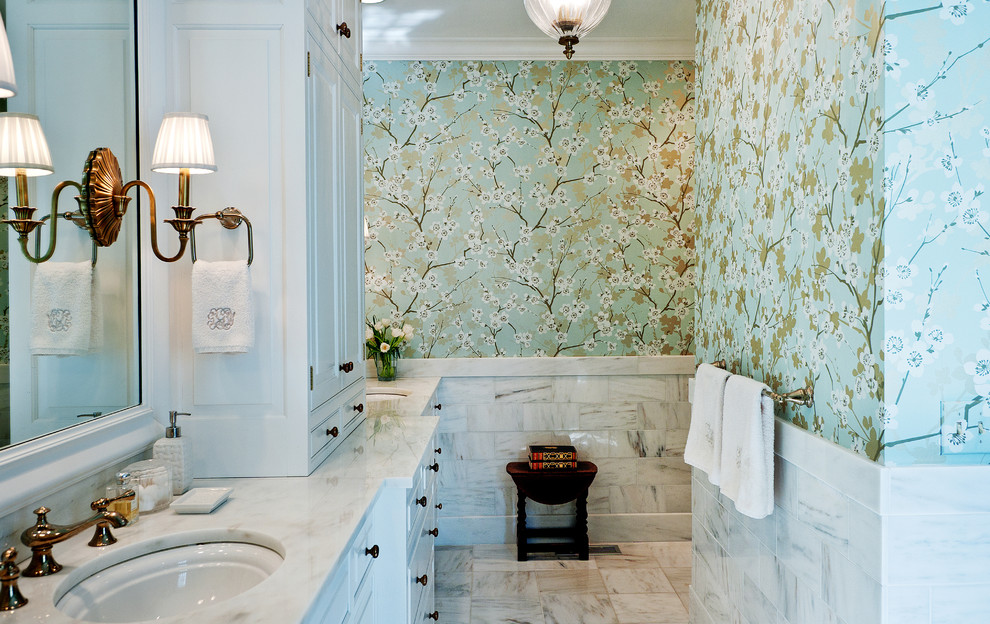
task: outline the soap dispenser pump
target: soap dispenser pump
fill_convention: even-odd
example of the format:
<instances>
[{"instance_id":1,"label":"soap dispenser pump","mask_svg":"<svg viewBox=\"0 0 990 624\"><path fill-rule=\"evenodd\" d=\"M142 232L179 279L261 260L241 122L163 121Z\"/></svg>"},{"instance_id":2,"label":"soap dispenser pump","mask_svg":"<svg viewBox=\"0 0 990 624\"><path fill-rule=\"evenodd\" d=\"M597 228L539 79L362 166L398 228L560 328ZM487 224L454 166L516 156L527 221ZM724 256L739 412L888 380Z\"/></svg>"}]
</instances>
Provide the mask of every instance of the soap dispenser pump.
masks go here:
<instances>
[{"instance_id":1,"label":"soap dispenser pump","mask_svg":"<svg viewBox=\"0 0 990 624\"><path fill-rule=\"evenodd\" d=\"M178 416L188 416L192 414L170 411L169 415L170 423L166 430L165 437L156 441L153 447L153 457L160 460L168 466L170 474L173 495L179 495L185 492L191 487L193 477L191 469L191 450L188 438L181 437L181 428L177 424Z\"/></svg>"}]
</instances>

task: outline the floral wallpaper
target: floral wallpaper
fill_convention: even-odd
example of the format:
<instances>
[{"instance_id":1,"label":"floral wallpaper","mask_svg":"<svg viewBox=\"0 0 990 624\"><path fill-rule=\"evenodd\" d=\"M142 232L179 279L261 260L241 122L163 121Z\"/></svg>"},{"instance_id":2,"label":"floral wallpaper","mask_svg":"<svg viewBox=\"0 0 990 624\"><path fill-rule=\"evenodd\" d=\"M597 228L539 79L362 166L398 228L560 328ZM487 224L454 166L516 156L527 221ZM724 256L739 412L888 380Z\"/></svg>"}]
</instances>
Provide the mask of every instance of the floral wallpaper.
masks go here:
<instances>
[{"instance_id":1,"label":"floral wallpaper","mask_svg":"<svg viewBox=\"0 0 990 624\"><path fill-rule=\"evenodd\" d=\"M732 371L749 375L782 392L812 384L816 396L813 409L789 407L780 414L812 432L878 461L882 457L885 413L881 401L884 384L883 234L888 216L881 187L884 140L883 58L880 5L874 2L807 0L798 2L698 0L697 167L699 272L696 317L699 361L727 360Z\"/></svg>"},{"instance_id":2,"label":"floral wallpaper","mask_svg":"<svg viewBox=\"0 0 990 624\"><path fill-rule=\"evenodd\" d=\"M990 83L985 79L990 60L990 4L985 0L903 0L887 4L883 44L886 102L884 107L886 148L883 183L888 207L885 271L885 337L886 377L884 402L887 420L885 464L905 464L949 461L957 464L990 461L990 435L983 430L990 425L990 235L989 203L984 195L990 180Z\"/></svg>"},{"instance_id":3,"label":"floral wallpaper","mask_svg":"<svg viewBox=\"0 0 990 624\"><path fill-rule=\"evenodd\" d=\"M694 178L694 67L686 62L440 62L367 62L364 78L367 315L410 323L418 330L405 356L454 357L689 354L694 349L695 211Z\"/></svg>"}]
</instances>

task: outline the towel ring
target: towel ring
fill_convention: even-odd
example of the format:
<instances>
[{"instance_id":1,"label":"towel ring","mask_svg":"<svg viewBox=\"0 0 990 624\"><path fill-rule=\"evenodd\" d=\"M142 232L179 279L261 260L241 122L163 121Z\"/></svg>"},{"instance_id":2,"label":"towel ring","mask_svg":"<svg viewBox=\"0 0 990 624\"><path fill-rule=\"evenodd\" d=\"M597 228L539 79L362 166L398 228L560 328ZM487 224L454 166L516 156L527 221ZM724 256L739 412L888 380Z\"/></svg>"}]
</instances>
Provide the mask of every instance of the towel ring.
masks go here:
<instances>
[{"instance_id":1,"label":"towel ring","mask_svg":"<svg viewBox=\"0 0 990 624\"><path fill-rule=\"evenodd\" d=\"M194 263L197 260L195 226L201 224L207 219L216 219L224 228L232 230L238 228L242 221L247 226L248 248L248 256L247 265L250 266L253 261L254 252L253 237L253 229L250 220L245 216L235 207L228 207L214 213L200 216L196 218L190 233L191 258Z\"/></svg>"},{"instance_id":2,"label":"towel ring","mask_svg":"<svg viewBox=\"0 0 990 624\"><path fill-rule=\"evenodd\" d=\"M71 221L83 230L88 229L82 220L84 218L78 213L66 212L58 215L66 220ZM98 256L98 246L95 239L92 239L92 266L96 267ZM41 239L40 234L36 234L35 239L35 257L41 257L40 249ZM44 215L41 219L42 223L50 219L50 215Z\"/></svg>"}]
</instances>

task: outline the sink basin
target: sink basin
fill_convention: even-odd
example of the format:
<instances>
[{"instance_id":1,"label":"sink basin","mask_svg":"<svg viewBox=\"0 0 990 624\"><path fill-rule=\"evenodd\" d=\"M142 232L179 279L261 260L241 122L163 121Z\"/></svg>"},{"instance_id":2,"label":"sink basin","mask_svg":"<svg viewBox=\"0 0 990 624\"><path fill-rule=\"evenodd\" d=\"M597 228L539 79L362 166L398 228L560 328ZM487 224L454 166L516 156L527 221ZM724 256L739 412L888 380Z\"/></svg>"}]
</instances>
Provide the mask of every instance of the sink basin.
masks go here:
<instances>
[{"instance_id":1,"label":"sink basin","mask_svg":"<svg viewBox=\"0 0 990 624\"><path fill-rule=\"evenodd\" d=\"M368 402L384 401L401 399L411 395L412 391L406 389L395 387L369 387L366 391Z\"/></svg>"},{"instance_id":2,"label":"sink basin","mask_svg":"<svg viewBox=\"0 0 990 624\"><path fill-rule=\"evenodd\" d=\"M284 552L279 542L262 534L243 531L215 530L182 533L119 548L74 570L55 592L54 601L57 608L70 617L91 622L129 622L151 620L190 613L236 596L262 582L283 563Z\"/></svg>"}]
</instances>

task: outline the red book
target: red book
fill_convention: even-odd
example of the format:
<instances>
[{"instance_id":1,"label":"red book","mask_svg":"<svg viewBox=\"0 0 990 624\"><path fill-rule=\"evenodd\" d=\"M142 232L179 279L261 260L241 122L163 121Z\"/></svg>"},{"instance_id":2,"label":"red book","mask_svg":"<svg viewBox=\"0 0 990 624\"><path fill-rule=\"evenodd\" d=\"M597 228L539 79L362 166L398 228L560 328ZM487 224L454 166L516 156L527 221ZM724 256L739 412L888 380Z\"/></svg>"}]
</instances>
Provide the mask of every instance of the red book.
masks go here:
<instances>
[{"instance_id":1,"label":"red book","mask_svg":"<svg viewBox=\"0 0 990 624\"><path fill-rule=\"evenodd\" d=\"M577 461L558 460L556 461L541 461L529 460L529 468L532 470L546 470L577 469Z\"/></svg>"},{"instance_id":2,"label":"red book","mask_svg":"<svg viewBox=\"0 0 990 624\"><path fill-rule=\"evenodd\" d=\"M577 454L574 446L560 445L531 445L530 448L529 458L530 462L565 461L569 461L573 462L577 460Z\"/></svg>"}]
</instances>

